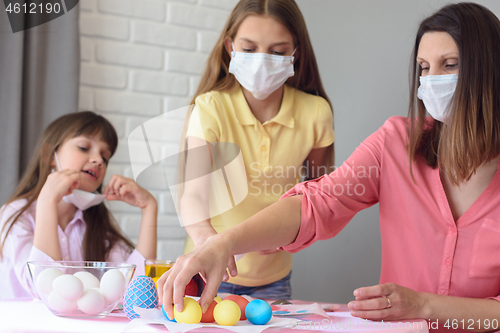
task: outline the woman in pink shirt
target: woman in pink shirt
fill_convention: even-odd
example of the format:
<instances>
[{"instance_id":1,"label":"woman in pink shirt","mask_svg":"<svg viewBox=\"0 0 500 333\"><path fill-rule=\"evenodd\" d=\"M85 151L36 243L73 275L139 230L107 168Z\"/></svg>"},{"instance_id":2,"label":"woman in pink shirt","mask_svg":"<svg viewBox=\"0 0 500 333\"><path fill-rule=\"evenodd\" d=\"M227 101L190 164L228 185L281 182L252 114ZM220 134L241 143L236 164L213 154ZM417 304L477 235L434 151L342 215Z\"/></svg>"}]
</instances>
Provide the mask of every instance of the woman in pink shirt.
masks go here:
<instances>
[{"instance_id":1,"label":"woman in pink shirt","mask_svg":"<svg viewBox=\"0 0 500 333\"><path fill-rule=\"evenodd\" d=\"M459 3L444 7L421 23L415 41L409 117L392 117L376 132L367 138L342 165L331 174L297 185L278 202L239 225L208 239L204 245L195 251L178 259L176 265L157 282L168 314L172 316L172 299L182 311L182 290L194 274L201 273L208 281L200 303L205 310L216 292L225 270L229 255L273 248L296 252L319 240L335 237L359 210L379 203L382 244L382 265L379 285L356 289L354 293L356 300L349 303L352 316L376 320L420 318L449 325L457 323L455 328L478 331L489 331L500 326L500 175L497 171L500 158L500 20L485 7L470 3Z\"/></svg>"}]
</instances>

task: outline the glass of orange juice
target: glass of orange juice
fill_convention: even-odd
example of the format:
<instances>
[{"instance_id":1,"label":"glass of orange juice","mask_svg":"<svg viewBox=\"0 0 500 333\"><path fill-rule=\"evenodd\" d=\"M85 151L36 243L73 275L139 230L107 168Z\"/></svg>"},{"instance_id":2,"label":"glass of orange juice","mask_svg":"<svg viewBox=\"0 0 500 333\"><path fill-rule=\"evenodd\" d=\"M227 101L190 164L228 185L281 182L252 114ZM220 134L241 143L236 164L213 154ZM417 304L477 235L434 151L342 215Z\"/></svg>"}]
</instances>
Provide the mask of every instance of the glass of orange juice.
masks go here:
<instances>
[{"instance_id":1,"label":"glass of orange juice","mask_svg":"<svg viewBox=\"0 0 500 333\"><path fill-rule=\"evenodd\" d=\"M145 275L152 278L154 281L157 288L157 280L167 271L172 267L174 263L173 261L165 260L150 259L146 259L145 262Z\"/></svg>"}]
</instances>

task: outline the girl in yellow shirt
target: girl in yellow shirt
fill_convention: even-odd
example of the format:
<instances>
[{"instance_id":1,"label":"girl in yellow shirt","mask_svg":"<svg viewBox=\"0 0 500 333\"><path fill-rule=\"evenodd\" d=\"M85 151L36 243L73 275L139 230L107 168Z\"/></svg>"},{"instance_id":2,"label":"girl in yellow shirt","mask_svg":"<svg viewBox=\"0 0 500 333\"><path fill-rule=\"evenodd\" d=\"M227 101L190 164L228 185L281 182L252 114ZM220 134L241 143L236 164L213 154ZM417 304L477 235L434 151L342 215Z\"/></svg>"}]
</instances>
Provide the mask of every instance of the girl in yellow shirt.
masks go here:
<instances>
[{"instance_id":1,"label":"girl in yellow shirt","mask_svg":"<svg viewBox=\"0 0 500 333\"><path fill-rule=\"evenodd\" d=\"M331 105L321 83L316 61L303 17L294 0L241 0L233 10L210 56L193 101L195 107L186 119L185 132L187 155L182 161L184 186L180 202L181 217L188 233L185 245L185 254L204 243L208 238L241 222L275 202L289 189L303 178L310 179L332 171L334 152L333 115ZM218 291L270 299L291 299L290 279L292 262L291 254L274 249L249 253L228 262L229 273ZM212 178L212 185L200 186L188 180L223 169L236 155L242 158L243 177L239 177L240 183L232 181L233 176L227 170L222 179L222 189L215 191ZM215 202L225 196L232 199L226 209L214 208ZM242 187L249 191L239 200L235 199ZM201 149L208 152L204 164ZM194 211L204 209L208 212L201 215Z\"/></svg>"}]
</instances>

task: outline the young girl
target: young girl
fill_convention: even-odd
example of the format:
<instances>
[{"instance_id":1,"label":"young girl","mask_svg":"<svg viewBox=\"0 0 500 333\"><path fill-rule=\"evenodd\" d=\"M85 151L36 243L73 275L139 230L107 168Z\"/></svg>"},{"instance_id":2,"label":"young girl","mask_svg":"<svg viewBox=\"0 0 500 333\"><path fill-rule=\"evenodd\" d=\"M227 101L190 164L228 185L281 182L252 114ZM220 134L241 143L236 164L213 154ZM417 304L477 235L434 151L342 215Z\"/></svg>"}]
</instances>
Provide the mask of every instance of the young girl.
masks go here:
<instances>
[{"instance_id":1,"label":"young girl","mask_svg":"<svg viewBox=\"0 0 500 333\"><path fill-rule=\"evenodd\" d=\"M116 150L118 139L115 129L104 117L88 111L69 114L57 119L49 125L38 142L36 151L14 194L0 210L0 225L2 233L0 271L0 299L4 299L37 296L31 284L26 262L31 261L101 261L124 262L136 264L138 274L143 270L145 258L156 258L156 248L157 203L153 196L130 179L114 174L102 192L107 200L119 200L142 209L142 218L138 242L135 251L133 245L122 233L101 198L97 195L90 207L83 206L76 190L101 193L103 180L105 176L108 162Z\"/></svg>"},{"instance_id":2,"label":"young girl","mask_svg":"<svg viewBox=\"0 0 500 333\"><path fill-rule=\"evenodd\" d=\"M231 187L230 192L241 185L248 185L249 191L245 199L222 214L187 222L186 214L192 214L193 207L208 206L208 193L200 193L200 188L186 182L181 202L181 217L189 235L185 244L185 254L204 243L208 237L234 226L275 202L289 189L299 181L304 167L306 171L302 176L308 178L315 178L326 172L328 167L333 166L333 143L334 139L332 109L321 82L314 54L303 18L294 0L240 0L231 14L210 57L193 102L195 106L187 122L187 140L188 152L185 170L194 174L211 173L215 157L204 166L200 161L200 153L189 153L189 148L204 146L209 148L212 153L218 149L218 155L231 155L226 151L220 152L221 143L234 143L241 149L246 173L242 184ZM219 291L237 294L246 294L262 298L278 298L287 299L291 297L290 280L292 257L289 253L272 249L267 251L245 253L237 263L237 269L232 259L228 265L231 276L228 282L221 285Z\"/></svg>"},{"instance_id":3,"label":"young girl","mask_svg":"<svg viewBox=\"0 0 500 333\"><path fill-rule=\"evenodd\" d=\"M321 239L331 238L338 234L357 212L379 202L382 245L382 261L380 285L355 289L356 300L349 303L352 316L377 320L392 320L418 318L429 320L444 331L448 327L477 331L497 330L500 311L500 221L500 66L500 21L491 11L477 4L460 3L446 6L422 22L415 41L413 81L409 117L391 117L380 129L365 140L339 169L316 180L298 184L278 202L237 226L210 238L192 253L178 259L175 266L157 282L168 314L172 315L172 299L182 312L182 290L193 274L198 272L210 278L200 301L205 309L216 292L229 256L265 248L281 247L290 252L296 252ZM356 170L375 170L370 174ZM433 117L426 117L426 110Z\"/></svg>"}]
</instances>

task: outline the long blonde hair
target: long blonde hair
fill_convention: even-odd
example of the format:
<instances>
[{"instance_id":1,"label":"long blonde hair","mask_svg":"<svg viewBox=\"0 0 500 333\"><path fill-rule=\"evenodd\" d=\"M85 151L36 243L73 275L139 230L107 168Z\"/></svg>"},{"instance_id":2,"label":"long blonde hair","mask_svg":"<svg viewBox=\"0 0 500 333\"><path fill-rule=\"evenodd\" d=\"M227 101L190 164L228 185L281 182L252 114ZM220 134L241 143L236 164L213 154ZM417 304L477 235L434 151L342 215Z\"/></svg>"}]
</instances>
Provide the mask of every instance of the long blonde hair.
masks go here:
<instances>
[{"instance_id":1,"label":"long blonde hair","mask_svg":"<svg viewBox=\"0 0 500 333\"><path fill-rule=\"evenodd\" d=\"M295 1L291 0L240 0L231 13L209 57L198 87L191 102L193 105L198 96L211 91L233 91L239 84L234 76L229 74L230 57L225 48L224 42L227 38L234 39L243 20L250 15L259 15L271 17L286 27L293 37L295 45L301 52L294 65L295 75L286 80L286 84L304 92L322 97L328 102L331 108L331 103L323 87L318 69L316 58L310 40L304 19ZM190 108L186 115L180 149L181 153L186 150L186 135L192 108ZM326 170L330 170L334 165L334 149L332 144L327 153L327 161ZM179 182L182 187L184 177L185 157L180 156L178 165L179 169Z\"/></svg>"},{"instance_id":2,"label":"long blonde hair","mask_svg":"<svg viewBox=\"0 0 500 333\"><path fill-rule=\"evenodd\" d=\"M115 129L107 119L90 111L83 111L65 115L55 120L46 128L38 142L35 152L19 184L6 205L18 199L26 199L27 203L17 212L9 218L2 228L0 235L6 230L4 238L0 245L0 258L2 255L3 247L10 231L19 218L33 203L38 197L51 171L50 163L56 149L68 139L82 135L91 137L95 136L108 144L112 156L116 150L118 139ZM84 219L87 226L83 244L84 259L94 261L105 261L111 249L119 242L132 250L134 246L122 233L105 205L102 203L99 205L91 207L84 211ZM97 189L100 193L102 185Z\"/></svg>"}]
</instances>

